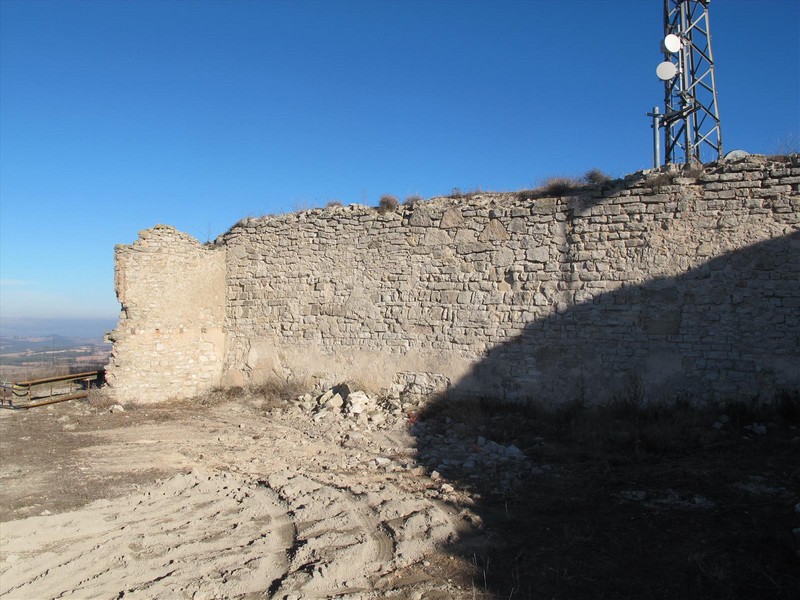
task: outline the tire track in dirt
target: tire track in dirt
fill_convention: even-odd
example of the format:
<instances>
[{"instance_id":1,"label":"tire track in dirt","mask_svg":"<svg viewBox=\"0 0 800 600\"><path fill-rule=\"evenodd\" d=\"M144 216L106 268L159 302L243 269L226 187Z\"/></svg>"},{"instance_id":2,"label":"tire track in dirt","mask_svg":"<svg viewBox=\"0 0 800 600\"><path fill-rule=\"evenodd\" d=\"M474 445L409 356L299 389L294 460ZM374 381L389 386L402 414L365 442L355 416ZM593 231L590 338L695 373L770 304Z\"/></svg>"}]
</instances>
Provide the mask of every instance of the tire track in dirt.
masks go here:
<instances>
[{"instance_id":1,"label":"tire track in dirt","mask_svg":"<svg viewBox=\"0 0 800 600\"><path fill-rule=\"evenodd\" d=\"M0 569L0 596L27 598L62 597L105 597L146 598L167 597L179 591L198 597L227 597L260 591L285 572L287 552L293 542L291 523L282 505L269 490L249 485L226 474L204 475L195 472L176 476L146 491L111 501L97 501L77 511L4 523L0 548L3 558Z\"/></svg>"},{"instance_id":2,"label":"tire track in dirt","mask_svg":"<svg viewBox=\"0 0 800 600\"><path fill-rule=\"evenodd\" d=\"M175 409L131 411L129 419L98 417L114 425L67 433L85 441L66 458L76 483L91 484L130 470L161 469L169 477L112 500L97 500L70 512L7 521L0 524L0 598L210 598L231 597L326 598L403 596L427 578L419 576L423 559L434 552L438 544L453 539L464 524L452 508L436 499L435 486L413 462L412 440L400 420L394 429L372 430L337 420L310 423L304 412L292 411L265 418L257 403L245 402L220 405L200 415ZM114 489L105 485L94 498L112 497Z\"/></svg>"},{"instance_id":3,"label":"tire track in dirt","mask_svg":"<svg viewBox=\"0 0 800 600\"><path fill-rule=\"evenodd\" d=\"M453 537L456 529L456 518L444 507L426 500L403 498L404 493L390 484L377 491L359 494L300 473L282 473L271 476L267 483L285 502L295 523L297 535L290 568L286 576L271 589L274 596L281 598L333 597L375 590L388 574L419 560L437 544Z\"/></svg>"},{"instance_id":4,"label":"tire track in dirt","mask_svg":"<svg viewBox=\"0 0 800 600\"><path fill-rule=\"evenodd\" d=\"M372 593L388 573L417 561L436 544L454 535L455 519L443 508L427 500L398 498L403 492L389 485L377 492L356 493L298 472L284 471L252 483L228 473L194 471L173 477L139 493L113 500L96 501L80 510L4 523L0 551L0 596L29 598L62 597L167 598L179 594L194 598L232 597L266 592L275 597L333 597Z\"/></svg>"}]
</instances>

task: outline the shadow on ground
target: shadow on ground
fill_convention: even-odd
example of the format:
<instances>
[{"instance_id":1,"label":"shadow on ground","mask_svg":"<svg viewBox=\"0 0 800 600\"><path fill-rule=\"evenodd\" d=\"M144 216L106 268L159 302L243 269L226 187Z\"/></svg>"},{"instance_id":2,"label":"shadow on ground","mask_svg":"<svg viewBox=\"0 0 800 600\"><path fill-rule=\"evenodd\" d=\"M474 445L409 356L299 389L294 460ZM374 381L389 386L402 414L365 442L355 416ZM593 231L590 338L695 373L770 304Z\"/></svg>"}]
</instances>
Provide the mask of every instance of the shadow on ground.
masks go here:
<instances>
[{"instance_id":1,"label":"shadow on ground","mask_svg":"<svg viewBox=\"0 0 800 600\"><path fill-rule=\"evenodd\" d=\"M412 426L420 459L447 492L452 488L467 490L475 502L472 509L485 534L452 547L452 552L471 564L474 594L495 598L800 598L800 430L800 309L793 304L800 296L800 236L767 241L716 259L684 275L614 292L532 325L518 338L493 349L467 378L427 405ZM704 377L730 392L730 400L699 402L688 390L702 389ZM590 362L592 371L603 375L591 384L615 390L598 405L581 380ZM555 334L579 337L583 347L566 358ZM537 389L563 389L560 403L537 402ZM496 385L497 397L475 398L475 383ZM677 318L662 307L680 296L686 309ZM687 339L708 342L699 356ZM691 380L692 361L707 361ZM661 377L656 386L642 380L642 374ZM746 365L732 360L733 354L745 356ZM645 354L630 353L635 346L648 348ZM676 393L659 393L667 382ZM786 349L787 332L796 342ZM762 394L762 386L782 391ZM518 368L522 357L531 368Z\"/></svg>"}]
</instances>

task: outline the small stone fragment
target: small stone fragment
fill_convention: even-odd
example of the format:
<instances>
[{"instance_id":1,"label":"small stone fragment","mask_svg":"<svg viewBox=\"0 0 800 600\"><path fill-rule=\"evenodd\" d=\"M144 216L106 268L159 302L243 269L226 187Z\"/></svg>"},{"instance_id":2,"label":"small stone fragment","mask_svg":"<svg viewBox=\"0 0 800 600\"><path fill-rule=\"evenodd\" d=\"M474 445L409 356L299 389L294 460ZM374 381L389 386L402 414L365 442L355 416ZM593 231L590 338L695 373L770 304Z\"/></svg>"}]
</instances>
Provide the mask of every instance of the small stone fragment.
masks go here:
<instances>
[{"instance_id":1,"label":"small stone fragment","mask_svg":"<svg viewBox=\"0 0 800 600\"><path fill-rule=\"evenodd\" d=\"M339 409L343 406L344 402L343 398L338 393L332 395L324 404L325 407L333 409Z\"/></svg>"}]
</instances>

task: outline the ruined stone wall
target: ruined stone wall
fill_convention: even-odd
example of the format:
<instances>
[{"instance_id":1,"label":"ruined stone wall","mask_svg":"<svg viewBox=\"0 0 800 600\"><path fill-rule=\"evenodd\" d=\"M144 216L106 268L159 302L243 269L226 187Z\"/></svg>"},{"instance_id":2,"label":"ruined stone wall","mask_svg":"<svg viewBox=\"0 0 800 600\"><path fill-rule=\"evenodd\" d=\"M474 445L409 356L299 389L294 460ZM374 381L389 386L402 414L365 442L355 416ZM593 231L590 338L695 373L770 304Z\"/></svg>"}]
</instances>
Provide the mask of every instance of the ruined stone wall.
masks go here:
<instances>
[{"instance_id":1,"label":"ruined stone wall","mask_svg":"<svg viewBox=\"0 0 800 600\"><path fill-rule=\"evenodd\" d=\"M122 309L118 325L110 335L113 345L112 360L105 371L110 392L117 401L156 402L166 399L191 397L220 383L224 353L225 291L225 250L205 248L191 237L168 226L158 225L152 229L140 232L140 238L132 245L118 245L115 250L115 286Z\"/></svg>"},{"instance_id":2,"label":"ruined stone wall","mask_svg":"<svg viewBox=\"0 0 800 600\"><path fill-rule=\"evenodd\" d=\"M222 378L229 385L292 375L333 382L352 378L381 389L416 373L435 374L435 381L450 381L452 395L479 394L512 401L604 400L614 395L638 393L651 397L684 393L695 398L772 397L779 388L800 388L800 162L772 162L753 156L740 162L710 165L697 177L638 175L555 199L520 193L437 199L381 214L367 207L350 206L242 221L217 241L217 251L202 250L209 257L225 254L226 294L224 302L226 346Z\"/></svg>"}]
</instances>

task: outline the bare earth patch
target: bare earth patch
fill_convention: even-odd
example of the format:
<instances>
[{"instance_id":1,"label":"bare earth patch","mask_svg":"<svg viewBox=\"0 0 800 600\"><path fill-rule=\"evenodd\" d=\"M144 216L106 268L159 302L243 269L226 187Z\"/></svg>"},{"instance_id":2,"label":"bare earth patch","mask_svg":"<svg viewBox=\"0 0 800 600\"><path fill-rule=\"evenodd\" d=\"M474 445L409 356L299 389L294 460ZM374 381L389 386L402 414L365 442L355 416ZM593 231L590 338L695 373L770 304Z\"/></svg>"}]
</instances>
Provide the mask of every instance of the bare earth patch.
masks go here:
<instances>
[{"instance_id":1,"label":"bare earth patch","mask_svg":"<svg viewBox=\"0 0 800 600\"><path fill-rule=\"evenodd\" d=\"M433 401L424 409L401 401L378 403L359 393L280 399L266 390L212 395L193 401L157 406L128 406L123 413L80 400L26 411L0 410L0 598L426 598L798 598L800 594L800 442L796 410L768 416L733 406L724 415L681 408L573 407L550 413Z\"/></svg>"},{"instance_id":2,"label":"bare earth patch","mask_svg":"<svg viewBox=\"0 0 800 600\"><path fill-rule=\"evenodd\" d=\"M435 553L437 544L455 539L464 525L452 507L438 498L438 484L412 463L413 441L404 428L366 432L363 445L343 444L341 428L312 424L302 415L263 414L260 400L224 401L213 406L185 403L164 407L130 408L121 414L99 411L80 401L25 411L1 411L3 512L0 566L0 595L10 598L128 598L185 597L189 598L378 596L443 591L448 597L459 592L451 584L420 571L425 556ZM378 469L375 457L408 458L406 468Z\"/></svg>"}]
</instances>

